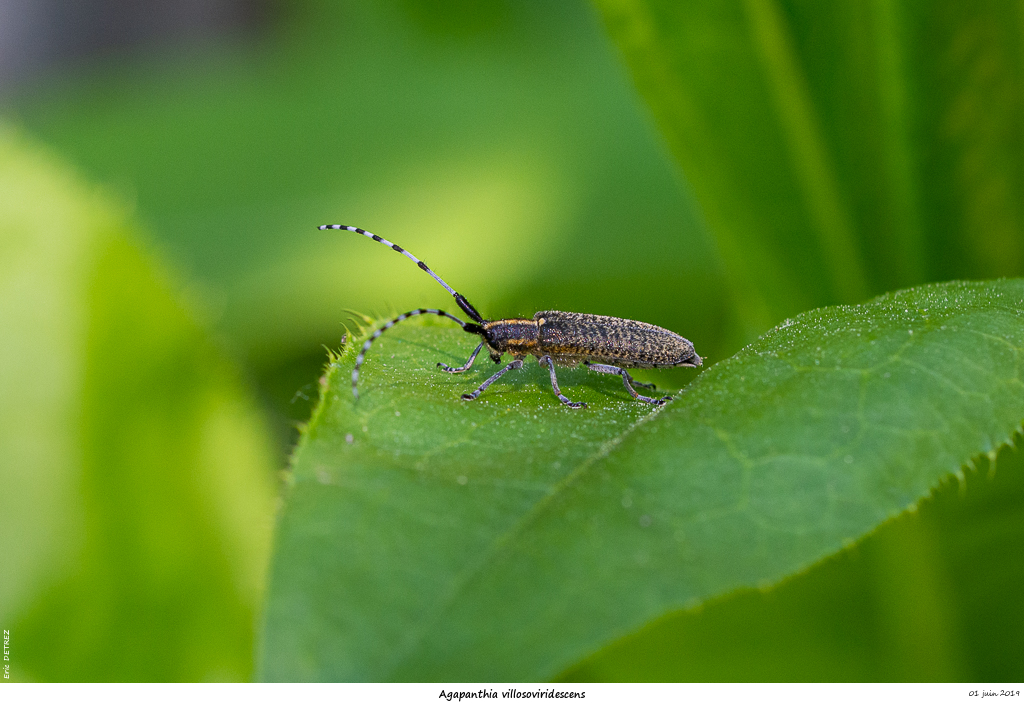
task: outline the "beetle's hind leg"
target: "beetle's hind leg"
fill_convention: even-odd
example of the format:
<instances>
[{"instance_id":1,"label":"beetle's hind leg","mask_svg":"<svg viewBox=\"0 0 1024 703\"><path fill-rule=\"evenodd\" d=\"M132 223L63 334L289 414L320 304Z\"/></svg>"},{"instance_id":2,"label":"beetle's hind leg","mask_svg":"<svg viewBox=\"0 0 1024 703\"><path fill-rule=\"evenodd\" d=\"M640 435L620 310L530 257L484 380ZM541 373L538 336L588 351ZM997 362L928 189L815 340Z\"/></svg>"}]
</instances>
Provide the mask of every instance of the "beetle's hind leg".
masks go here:
<instances>
[{"instance_id":1,"label":"beetle's hind leg","mask_svg":"<svg viewBox=\"0 0 1024 703\"><path fill-rule=\"evenodd\" d=\"M470 356L464 365L457 367L451 367L446 364L438 362L437 366L449 373L460 373L469 369L473 364L477 356L485 344L481 342Z\"/></svg>"},{"instance_id":2,"label":"beetle's hind leg","mask_svg":"<svg viewBox=\"0 0 1024 703\"><path fill-rule=\"evenodd\" d=\"M542 367L545 366L549 369L551 384L556 395L561 402L571 408L584 408L588 406L583 402L575 402L571 401L561 393L557 381L555 368L555 364L550 356L546 355L539 358L538 362Z\"/></svg>"},{"instance_id":3,"label":"beetle's hind leg","mask_svg":"<svg viewBox=\"0 0 1024 703\"><path fill-rule=\"evenodd\" d=\"M633 386L637 386L652 390L657 390L656 384L652 383L641 382L630 376L630 382Z\"/></svg>"},{"instance_id":4,"label":"beetle's hind leg","mask_svg":"<svg viewBox=\"0 0 1024 703\"><path fill-rule=\"evenodd\" d=\"M523 365L523 358L516 358L499 371L482 383L476 390L471 393L464 394L460 397L464 400L474 400L495 381L509 371L515 369L520 369Z\"/></svg>"},{"instance_id":5,"label":"beetle's hind leg","mask_svg":"<svg viewBox=\"0 0 1024 703\"><path fill-rule=\"evenodd\" d=\"M609 365L584 362L584 365L588 368L599 373L620 375L627 390L633 398L639 400L656 405L662 405L667 401L673 398L670 396L665 396L660 399L655 399L641 395L633 388L631 384L654 388L653 384L645 384L635 381L625 369Z\"/></svg>"}]
</instances>

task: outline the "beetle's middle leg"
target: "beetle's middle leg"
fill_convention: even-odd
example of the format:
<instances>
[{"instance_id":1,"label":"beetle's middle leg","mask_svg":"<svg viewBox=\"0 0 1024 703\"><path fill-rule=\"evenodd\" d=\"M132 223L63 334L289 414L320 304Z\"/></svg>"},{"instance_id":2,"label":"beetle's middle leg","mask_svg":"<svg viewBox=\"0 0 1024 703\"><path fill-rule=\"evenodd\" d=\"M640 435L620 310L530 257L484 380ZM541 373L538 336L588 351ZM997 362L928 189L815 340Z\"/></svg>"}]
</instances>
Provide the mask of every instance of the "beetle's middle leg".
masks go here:
<instances>
[{"instance_id":1,"label":"beetle's middle leg","mask_svg":"<svg viewBox=\"0 0 1024 703\"><path fill-rule=\"evenodd\" d=\"M476 390L471 393L464 394L460 397L464 400L474 400L495 381L497 380L507 372L514 369L521 369L523 365L523 358L516 358L499 371L482 383Z\"/></svg>"},{"instance_id":2,"label":"beetle's middle leg","mask_svg":"<svg viewBox=\"0 0 1024 703\"><path fill-rule=\"evenodd\" d=\"M575 402L571 401L561 393L557 381L555 368L555 364L550 356L546 355L539 358L538 362L542 367L547 366L549 370L551 383L554 391L559 400L564 404L572 408L583 408L587 407L585 402Z\"/></svg>"},{"instance_id":3,"label":"beetle's middle leg","mask_svg":"<svg viewBox=\"0 0 1024 703\"><path fill-rule=\"evenodd\" d=\"M446 364L438 362L437 366L440 367L445 371L449 373L460 373L469 369L473 364L477 356L485 344L482 341L473 352L465 364L460 367L451 367Z\"/></svg>"},{"instance_id":4,"label":"beetle's middle leg","mask_svg":"<svg viewBox=\"0 0 1024 703\"><path fill-rule=\"evenodd\" d=\"M625 369L609 365L584 362L584 365L591 370L601 373L620 375L627 390L633 398L639 400L656 405L662 405L667 401L673 398L670 396L665 396L660 399L655 399L641 395L632 387L631 383L644 386L650 385L653 389L653 384L643 384L635 381Z\"/></svg>"}]
</instances>

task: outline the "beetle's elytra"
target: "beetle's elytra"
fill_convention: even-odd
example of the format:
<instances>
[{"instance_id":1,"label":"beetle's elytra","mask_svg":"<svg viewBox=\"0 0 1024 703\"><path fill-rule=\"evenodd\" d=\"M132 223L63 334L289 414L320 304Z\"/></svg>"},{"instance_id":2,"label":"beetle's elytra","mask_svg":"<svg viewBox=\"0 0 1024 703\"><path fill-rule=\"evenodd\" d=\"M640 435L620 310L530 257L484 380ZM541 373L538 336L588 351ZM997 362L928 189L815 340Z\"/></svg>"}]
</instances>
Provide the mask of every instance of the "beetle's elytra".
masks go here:
<instances>
[{"instance_id":1,"label":"beetle's elytra","mask_svg":"<svg viewBox=\"0 0 1024 703\"><path fill-rule=\"evenodd\" d=\"M479 336L482 340L462 367L452 367L439 362L439 367L450 373L460 373L469 369L482 349L486 346L491 360L499 364L503 354L511 354L513 360L481 384L475 391L462 395L463 400L474 400L495 381L511 370L522 368L524 358L529 355L537 356L539 364L548 368L553 389L559 400L571 408L587 407L585 403L571 401L560 392L556 376L555 365L572 367L581 363L595 372L620 375L632 398L660 406L672 397L652 398L636 393L633 384L654 389L653 385L636 382L625 369L632 368L698 367L703 363L689 341L671 331L648 323L606 316L556 311L537 312L532 319L485 320L469 302L446 283L423 262L401 247L358 227L342 225L321 225L320 230L334 229L355 232L386 245L409 258L447 290L473 322L466 322L441 310L420 308L397 316L375 331L363 345L357 357L352 375L352 393L358 398L357 385L360 367L372 343L394 325L408 318L425 314L434 314L454 320L465 331Z\"/></svg>"}]
</instances>

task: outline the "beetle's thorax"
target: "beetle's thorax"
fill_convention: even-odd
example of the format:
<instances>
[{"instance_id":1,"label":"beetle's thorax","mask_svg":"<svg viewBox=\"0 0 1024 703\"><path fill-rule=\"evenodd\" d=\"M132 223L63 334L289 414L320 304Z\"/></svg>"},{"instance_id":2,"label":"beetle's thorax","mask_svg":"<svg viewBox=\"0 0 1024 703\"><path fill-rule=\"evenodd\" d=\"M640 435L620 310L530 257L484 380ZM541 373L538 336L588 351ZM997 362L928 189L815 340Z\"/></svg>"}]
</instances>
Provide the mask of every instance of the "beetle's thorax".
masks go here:
<instances>
[{"instance_id":1,"label":"beetle's thorax","mask_svg":"<svg viewBox=\"0 0 1024 703\"><path fill-rule=\"evenodd\" d=\"M533 353L539 343L539 324L537 320L529 319L505 319L503 320L485 321L482 326L484 330L485 340L489 348L499 354L508 353L514 355L527 355Z\"/></svg>"}]
</instances>

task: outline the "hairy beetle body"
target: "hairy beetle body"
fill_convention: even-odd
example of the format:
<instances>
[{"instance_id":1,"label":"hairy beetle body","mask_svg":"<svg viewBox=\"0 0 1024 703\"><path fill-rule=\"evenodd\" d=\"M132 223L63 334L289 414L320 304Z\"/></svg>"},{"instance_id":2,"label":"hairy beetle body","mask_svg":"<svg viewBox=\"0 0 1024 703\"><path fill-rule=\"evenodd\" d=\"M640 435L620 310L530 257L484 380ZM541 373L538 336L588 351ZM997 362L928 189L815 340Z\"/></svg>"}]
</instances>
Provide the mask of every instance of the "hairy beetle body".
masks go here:
<instances>
[{"instance_id":1,"label":"hairy beetle body","mask_svg":"<svg viewBox=\"0 0 1024 703\"><path fill-rule=\"evenodd\" d=\"M353 394L358 398L357 384L360 368L371 345L383 332L409 317L426 314L443 316L460 324L464 331L481 336L482 340L462 367L452 367L438 363L448 373L460 373L469 369L485 345L492 360L499 364L502 354L510 354L514 360L485 381L472 393L462 394L464 400L474 400L488 387L508 371L522 368L525 356L536 356L540 364L548 368L553 389L560 401L572 408L585 407L585 403L574 403L562 394L557 383L555 366L575 366L582 363L595 372L619 375L632 398L660 406L671 397L656 399L638 394L632 386L655 387L634 380L625 368L699 367L703 363L689 341L669 330L648 323L608 316L556 311L537 312L532 319L485 320L467 299L448 285L422 261L403 248L363 229L342 225L322 225L319 229L336 229L352 231L382 243L413 261L447 290L473 322L466 322L441 310L421 308L401 315L387 322L366 340L357 356L352 376Z\"/></svg>"},{"instance_id":2,"label":"hairy beetle body","mask_svg":"<svg viewBox=\"0 0 1024 703\"><path fill-rule=\"evenodd\" d=\"M560 365L571 366L584 362L609 363L628 368L666 368L687 365L700 365L691 342L673 332L649 323L607 316L557 311L544 311L534 314L539 330L539 347Z\"/></svg>"}]
</instances>

